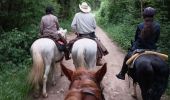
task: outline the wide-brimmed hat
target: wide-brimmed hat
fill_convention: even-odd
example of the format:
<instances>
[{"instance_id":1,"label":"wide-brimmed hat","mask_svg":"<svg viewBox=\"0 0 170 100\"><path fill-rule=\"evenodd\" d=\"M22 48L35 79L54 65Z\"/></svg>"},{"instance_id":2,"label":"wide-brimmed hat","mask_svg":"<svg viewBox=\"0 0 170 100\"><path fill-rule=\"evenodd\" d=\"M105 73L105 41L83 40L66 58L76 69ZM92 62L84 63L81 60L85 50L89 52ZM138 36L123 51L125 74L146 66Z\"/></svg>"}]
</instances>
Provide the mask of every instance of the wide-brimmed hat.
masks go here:
<instances>
[{"instance_id":1,"label":"wide-brimmed hat","mask_svg":"<svg viewBox=\"0 0 170 100\"><path fill-rule=\"evenodd\" d=\"M87 13L91 11L91 9L86 2L82 2L82 4L79 4L79 7L81 11Z\"/></svg>"}]
</instances>

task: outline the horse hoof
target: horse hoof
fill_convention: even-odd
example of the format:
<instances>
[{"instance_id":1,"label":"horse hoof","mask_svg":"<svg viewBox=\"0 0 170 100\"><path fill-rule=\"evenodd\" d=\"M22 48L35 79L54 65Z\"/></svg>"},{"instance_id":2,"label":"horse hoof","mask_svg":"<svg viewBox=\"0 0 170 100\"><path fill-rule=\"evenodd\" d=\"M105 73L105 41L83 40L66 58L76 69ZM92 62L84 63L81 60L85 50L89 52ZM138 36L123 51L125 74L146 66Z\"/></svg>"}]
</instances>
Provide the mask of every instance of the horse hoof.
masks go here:
<instances>
[{"instance_id":1,"label":"horse hoof","mask_svg":"<svg viewBox=\"0 0 170 100\"><path fill-rule=\"evenodd\" d=\"M65 75L63 74L60 75L61 77Z\"/></svg>"},{"instance_id":2,"label":"horse hoof","mask_svg":"<svg viewBox=\"0 0 170 100\"><path fill-rule=\"evenodd\" d=\"M137 99L137 95L135 94L131 94L131 96L135 99Z\"/></svg>"},{"instance_id":3,"label":"horse hoof","mask_svg":"<svg viewBox=\"0 0 170 100\"><path fill-rule=\"evenodd\" d=\"M33 98L39 98L40 96L40 94L38 93L34 93L33 96Z\"/></svg>"},{"instance_id":4,"label":"horse hoof","mask_svg":"<svg viewBox=\"0 0 170 100\"><path fill-rule=\"evenodd\" d=\"M43 93L43 97L46 98L48 97L48 94L47 93Z\"/></svg>"},{"instance_id":5,"label":"horse hoof","mask_svg":"<svg viewBox=\"0 0 170 100\"><path fill-rule=\"evenodd\" d=\"M56 82L52 82L52 86L56 86Z\"/></svg>"}]
</instances>

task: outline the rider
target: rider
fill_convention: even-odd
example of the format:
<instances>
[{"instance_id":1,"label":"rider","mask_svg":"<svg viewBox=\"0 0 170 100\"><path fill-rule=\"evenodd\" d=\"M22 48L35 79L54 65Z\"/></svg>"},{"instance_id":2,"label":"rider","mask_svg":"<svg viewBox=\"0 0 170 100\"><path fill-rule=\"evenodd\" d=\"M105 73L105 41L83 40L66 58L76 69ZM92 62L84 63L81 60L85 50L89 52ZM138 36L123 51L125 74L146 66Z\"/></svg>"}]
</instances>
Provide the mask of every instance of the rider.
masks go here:
<instances>
[{"instance_id":1,"label":"rider","mask_svg":"<svg viewBox=\"0 0 170 100\"><path fill-rule=\"evenodd\" d=\"M125 74L126 74L128 70L128 66L126 65L126 61L130 58L133 53L133 51L137 50L138 49L156 50L157 48L156 44L159 38L160 34L160 25L156 22L154 21L155 9L151 7L148 7L144 9L143 16L144 22L139 24L137 27L136 34L135 33L135 38L134 42L133 42L131 47L128 51L127 55L125 56L122 68L120 72L115 76L118 78L124 80L125 78Z\"/></svg>"},{"instance_id":2,"label":"rider","mask_svg":"<svg viewBox=\"0 0 170 100\"><path fill-rule=\"evenodd\" d=\"M97 65L101 65L103 64L101 58L102 60L102 56L108 54L108 52L104 46L102 45L100 41L95 38L97 38L95 34L96 24L96 22L94 16L90 13L91 9L86 2L81 2L83 3L79 5L80 10L81 12L75 14L74 18L72 22L71 26L74 32L75 30L77 37L77 38L69 42L71 43L68 44L72 45L70 47L71 49L71 47L75 41L79 39L80 38L84 37L88 37L96 41L96 42L98 46L97 59L98 57L97 61Z\"/></svg>"},{"instance_id":3,"label":"rider","mask_svg":"<svg viewBox=\"0 0 170 100\"><path fill-rule=\"evenodd\" d=\"M47 6L45 12L46 10L46 15L42 17L40 25L40 37L48 37L52 39L57 43L57 41L62 41L66 46L67 42L61 35L62 34L58 34L59 26L58 18L57 17L53 15L53 9L54 11L53 7L49 6ZM69 59L70 58L68 53L69 53L67 49L66 48L65 46L63 49L63 50L65 54L65 59Z\"/></svg>"}]
</instances>

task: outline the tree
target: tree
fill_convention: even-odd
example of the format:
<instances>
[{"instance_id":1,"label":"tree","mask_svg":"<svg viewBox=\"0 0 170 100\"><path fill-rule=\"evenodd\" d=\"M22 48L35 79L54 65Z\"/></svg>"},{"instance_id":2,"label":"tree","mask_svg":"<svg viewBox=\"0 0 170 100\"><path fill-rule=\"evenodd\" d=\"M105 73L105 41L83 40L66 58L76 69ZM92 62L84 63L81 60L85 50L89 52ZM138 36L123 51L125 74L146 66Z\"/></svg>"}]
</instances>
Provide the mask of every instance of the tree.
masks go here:
<instances>
[{"instance_id":1,"label":"tree","mask_svg":"<svg viewBox=\"0 0 170 100\"><path fill-rule=\"evenodd\" d=\"M143 9L143 2L145 1L141 0L140 1L140 3L141 7L140 5L141 9L141 17L142 19Z\"/></svg>"}]
</instances>

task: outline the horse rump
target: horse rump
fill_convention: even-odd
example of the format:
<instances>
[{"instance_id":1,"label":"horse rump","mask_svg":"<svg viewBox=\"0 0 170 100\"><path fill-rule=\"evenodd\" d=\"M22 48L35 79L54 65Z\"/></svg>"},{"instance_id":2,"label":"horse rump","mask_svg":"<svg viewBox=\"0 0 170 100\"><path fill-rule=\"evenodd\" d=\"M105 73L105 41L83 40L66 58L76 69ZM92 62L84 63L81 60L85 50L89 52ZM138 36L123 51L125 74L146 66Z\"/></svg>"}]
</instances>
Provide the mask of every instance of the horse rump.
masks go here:
<instances>
[{"instance_id":1,"label":"horse rump","mask_svg":"<svg viewBox=\"0 0 170 100\"><path fill-rule=\"evenodd\" d=\"M141 55L135 62L135 73L134 75L137 82L138 82L141 89L142 96L143 100L160 100L161 97L163 93L164 93L167 86L168 85L169 69L168 65L159 57L154 55Z\"/></svg>"}]
</instances>

